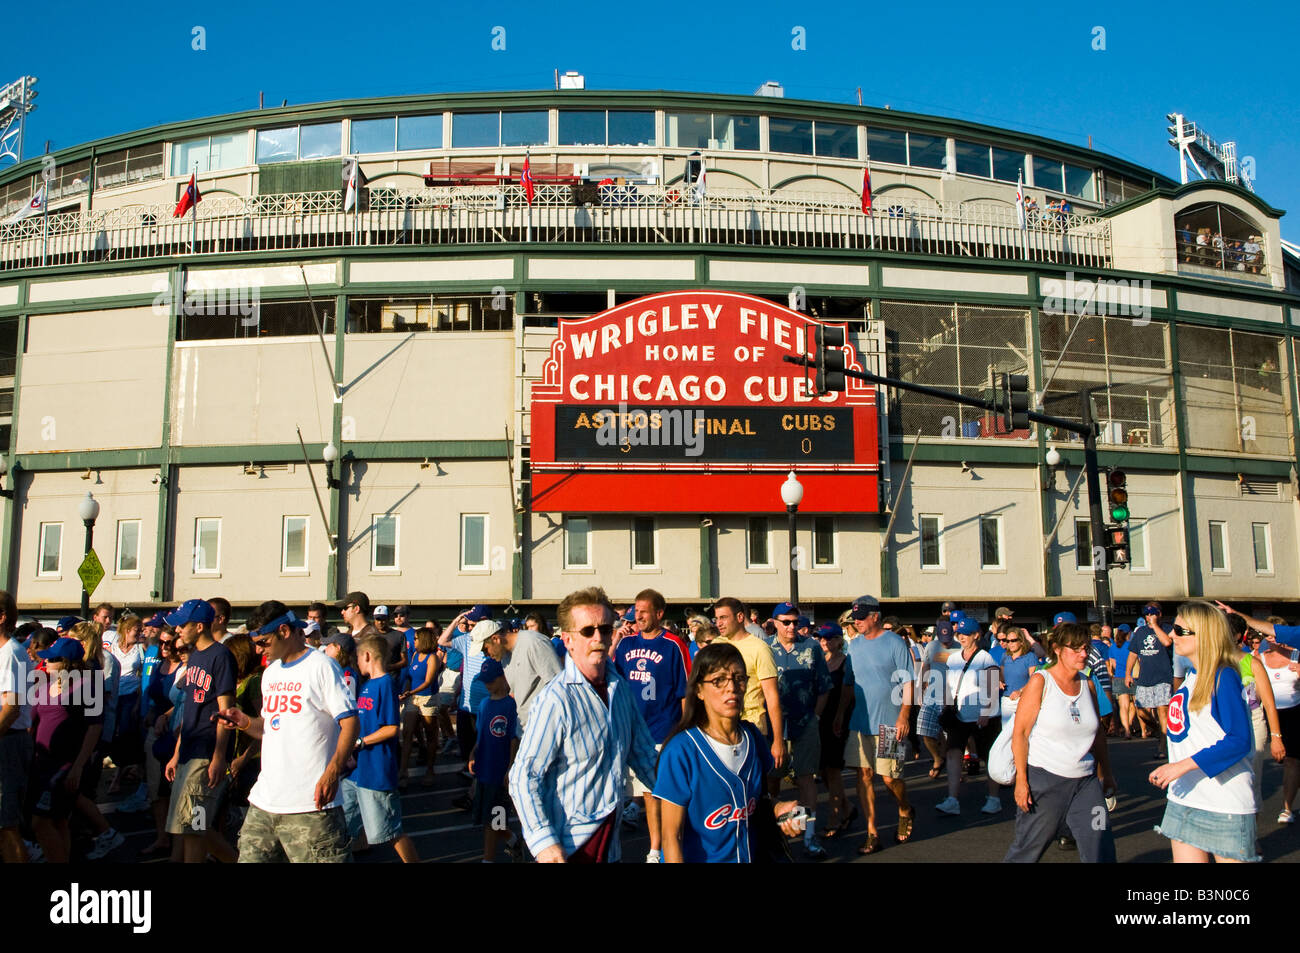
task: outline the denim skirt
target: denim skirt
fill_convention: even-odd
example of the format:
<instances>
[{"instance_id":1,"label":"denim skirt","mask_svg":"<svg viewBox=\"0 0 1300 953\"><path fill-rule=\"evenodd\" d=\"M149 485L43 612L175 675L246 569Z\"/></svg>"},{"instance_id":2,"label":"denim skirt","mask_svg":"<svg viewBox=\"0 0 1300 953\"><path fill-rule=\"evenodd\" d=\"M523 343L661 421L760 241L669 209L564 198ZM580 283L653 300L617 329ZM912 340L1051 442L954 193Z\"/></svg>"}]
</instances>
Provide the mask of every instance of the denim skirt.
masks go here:
<instances>
[{"instance_id":1,"label":"denim skirt","mask_svg":"<svg viewBox=\"0 0 1300 953\"><path fill-rule=\"evenodd\" d=\"M1256 816L1252 814L1232 814L1218 813L1179 804L1169 801L1161 824L1154 829L1168 838L1208 852L1213 855L1246 862L1257 862L1262 859L1256 850Z\"/></svg>"}]
</instances>

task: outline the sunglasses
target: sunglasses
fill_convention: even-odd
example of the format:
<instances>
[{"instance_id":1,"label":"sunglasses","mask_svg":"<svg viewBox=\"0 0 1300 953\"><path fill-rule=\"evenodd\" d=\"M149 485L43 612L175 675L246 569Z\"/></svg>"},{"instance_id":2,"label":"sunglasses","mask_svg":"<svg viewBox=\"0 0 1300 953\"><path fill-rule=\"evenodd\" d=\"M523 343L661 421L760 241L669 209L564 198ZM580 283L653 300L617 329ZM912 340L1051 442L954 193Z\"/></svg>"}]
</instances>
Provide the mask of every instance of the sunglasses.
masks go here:
<instances>
[{"instance_id":1,"label":"sunglasses","mask_svg":"<svg viewBox=\"0 0 1300 953\"><path fill-rule=\"evenodd\" d=\"M585 626L572 633L580 636L585 639L592 639L597 633L603 638L610 638L614 630L614 625L609 623L593 626L591 625Z\"/></svg>"},{"instance_id":2,"label":"sunglasses","mask_svg":"<svg viewBox=\"0 0 1300 953\"><path fill-rule=\"evenodd\" d=\"M784 626L791 626L795 624L797 620L795 619L781 619L780 618L772 620L777 624Z\"/></svg>"},{"instance_id":3,"label":"sunglasses","mask_svg":"<svg viewBox=\"0 0 1300 953\"><path fill-rule=\"evenodd\" d=\"M1173 623L1172 630L1175 635L1184 636L1192 636L1197 635L1195 631L1186 628L1179 624Z\"/></svg>"}]
</instances>

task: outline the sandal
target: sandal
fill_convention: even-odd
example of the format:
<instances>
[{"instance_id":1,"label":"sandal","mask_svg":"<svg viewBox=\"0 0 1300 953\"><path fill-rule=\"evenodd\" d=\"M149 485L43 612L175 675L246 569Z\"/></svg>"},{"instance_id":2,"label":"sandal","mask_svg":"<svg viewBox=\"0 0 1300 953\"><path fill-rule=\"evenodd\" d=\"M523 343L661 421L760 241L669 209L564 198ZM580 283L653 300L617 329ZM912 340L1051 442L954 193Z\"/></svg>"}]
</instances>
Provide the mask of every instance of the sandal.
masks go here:
<instances>
[{"instance_id":1,"label":"sandal","mask_svg":"<svg viewBox=\"0 0 1300 953\"><path fill-rule=\"evenodd\" d=\"M943 772L943 766L941 763L936 765L929 770L929 777L932 779L937 779Z\"/></svg>"},{"instance_id":2,"label":"sandal","mask_svg":"<svg viewBox=\"0 0 1300 953\"><path fill-rule=\"evenodd\" d=\"M825 839L834 839L840 836L847 831L859 815L858 809L855 805L850 811L847 817L839 824L827 830L822 836Z\"/></svg>"},{"instance_id":3,"label":"sandal","mask_svg":"<svg viewBox=\"0 0 1300 953\"><path fill-rule=\"evenodd\" d=\"M870 833L866 842L858 849L857 853L863 856L873 854L881 850L882 846L878 834L874 833Z\"/></svg>"},{"instance_id":4,"label":"sandal","mask_svg":"<svg viewBox=\"0 0 1300 953\"><path fill-rule=\"evenodd\" d=\"M898 828L896 837L897 843L905 843L912 838L915 816L914 811L912 814L899 816Z\"/></svg>"}]
</instances>

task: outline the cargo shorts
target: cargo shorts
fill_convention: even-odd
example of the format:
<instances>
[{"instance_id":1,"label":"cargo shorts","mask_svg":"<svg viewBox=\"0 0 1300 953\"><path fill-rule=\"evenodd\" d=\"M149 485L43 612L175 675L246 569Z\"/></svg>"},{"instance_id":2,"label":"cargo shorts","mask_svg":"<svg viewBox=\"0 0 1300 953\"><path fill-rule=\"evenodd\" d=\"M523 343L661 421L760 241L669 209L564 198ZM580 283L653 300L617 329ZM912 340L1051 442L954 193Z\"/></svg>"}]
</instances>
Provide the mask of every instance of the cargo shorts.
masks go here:
<instances>
[{"instance_id":1,"label":"cargo shorts","mask_svg":"<svg viewBox=\"0 0 1300 953\"><path fill-rule=\"evenodd\" d=\"M251 804L239 834L239 863L269 863L278 862L303 863L343 863L352 861L351 844L343 809L339 806L320 811L290 814L271 814Z\"/></svg>"}]
</instances>

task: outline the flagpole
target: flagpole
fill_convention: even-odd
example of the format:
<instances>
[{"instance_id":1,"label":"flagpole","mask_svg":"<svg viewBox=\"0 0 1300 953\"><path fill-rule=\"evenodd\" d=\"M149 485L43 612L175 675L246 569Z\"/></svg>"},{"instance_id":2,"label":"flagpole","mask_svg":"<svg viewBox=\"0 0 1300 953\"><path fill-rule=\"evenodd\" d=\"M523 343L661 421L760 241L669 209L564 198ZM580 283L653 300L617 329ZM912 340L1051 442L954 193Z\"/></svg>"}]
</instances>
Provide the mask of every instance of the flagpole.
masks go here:
<instances>
[{"instance_id":1,"label":"flagpole","mask_svg":"<svg viewBox=\"0 0 1300 953\"><path fill-rule=\"evenodd\" d=\"M532 242L532 237L533 224L532 215L532 201L527 195L527 188L525 185L525 195L527 203L526 222L526 242ZM531 179L530 152L526 150L526 155L525 166Z\"/></svg>"},{"instance_id":2,"label":"flagpole","mask_svg":"<svg viewBox=\"0 0 1300 953\"><path fill-rule=\"evenodd\" d=\"M1027 236L1027 210L1023 187L1023 174L1018 174L1017 195L1017 211L1022 237L1022 254L1025 261L1029 261L1029 256Z\"/></svg>"},{"instance_id":3,"label":"flagpole","mask_svg":"<svg viewBox=\"0 0 1300 953\"><path fill-rule=\"evenodd\" d=\"M47 264L48 236L48 208L50 197L49 180L47 179L42 187L43 193L42 209L43 225L42 252L42 268Z\"/></svg>"},{"instance_id":4,"label":"flagpole","mask_svg":"<svg viewBox=\"0 0 1300 953\"><path fill-rule=\"evenodd\" d=\"M875 250L874 206L874 194L872 194L871 201L868 213L868 221L870 236L870 250ZM867 180L868 184L871 185L870 164L869 152L866 158ZM874 193L874 187L872 184L872 193Z\"/></svg>"}]
</instances>

